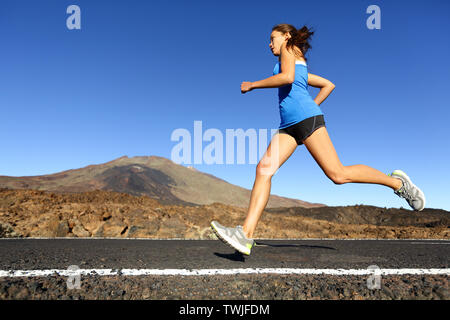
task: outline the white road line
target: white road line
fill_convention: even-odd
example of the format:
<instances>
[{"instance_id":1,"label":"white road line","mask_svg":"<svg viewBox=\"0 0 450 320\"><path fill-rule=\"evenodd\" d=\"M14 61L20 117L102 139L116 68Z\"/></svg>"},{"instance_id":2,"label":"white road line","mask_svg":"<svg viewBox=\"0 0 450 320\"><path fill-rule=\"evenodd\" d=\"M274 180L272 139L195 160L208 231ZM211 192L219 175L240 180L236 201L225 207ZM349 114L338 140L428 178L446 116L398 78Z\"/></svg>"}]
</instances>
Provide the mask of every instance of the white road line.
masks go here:
<instances>
[{"instance_id":1,"label":"white road line","mask_svg":"<svg viewBox=\"0 0 450 320\"><path fill-rule=\"evenodd\" d=\"M439 243L433 242L428 243L424 242L411 242L411 244L436 244L441 245L441 244L445 245L449 245L450 243L450 242L443 242Z\"/></svg>"},{"instance_id":2,"label":"white road line","mask_svg":"<svg viewBox=\"0 0 450 320\"><path fill-rule=\"evenodd\" d=\"M175 240L198 241L203 241L218 240L216 239L197 239L175 238L129 238L107 237L22 237L24 238L16 237L11 238L0 238L0 240L24 240L45 239L60 240L58 239L71 240L92 240L96 239L127 240ZM414 240L419 241L445 241L450 243L450 239L442 239L438 238L434 239L412 238L393 239L385 238L354 238L350 239L340 238L254 238L255 241L262 240L268 240L287 241L291 240L295 241L304 240L342 240L346 241L359 240L365 240L398 241L410 241Z\"/></svg>"},{"instance_id":3,"label":"white road line","mask_svg":"<svg viewBox=\"0 0 450 320\"><path fill-rule=\"evenodd\" d=\"M314 274L337 275L365 275L369 274L382 275L401 275L405 274L434 275L450 275L450 268L412 269L413 268L391 269L316 269L311 268L307 269L295 268L236 268L234 269L79 269L75 270L63 269L31 270L0 270L0 277L40 277L54 275L68 276L85 275L93 275L108 276L113 275L136 276L144 276L148 275L165 276L169 275L178 276L226 275L247 274Z\"/></svg>"}]
</instances>

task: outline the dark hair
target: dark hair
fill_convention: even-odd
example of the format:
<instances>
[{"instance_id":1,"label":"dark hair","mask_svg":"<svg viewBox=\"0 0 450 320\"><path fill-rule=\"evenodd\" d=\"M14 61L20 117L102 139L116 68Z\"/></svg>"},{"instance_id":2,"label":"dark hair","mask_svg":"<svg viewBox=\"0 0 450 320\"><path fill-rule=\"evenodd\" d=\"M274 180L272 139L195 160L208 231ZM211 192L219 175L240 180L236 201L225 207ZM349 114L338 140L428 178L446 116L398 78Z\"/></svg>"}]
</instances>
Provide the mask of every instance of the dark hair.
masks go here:
<instances>
[{"instance_id":1,"label":"dark hair","mask_svg":"<svg viewBox=\"0 0 450 320\"><path fill-rule=\"evenodd\" d=\"M306 52L311 48L311 46L308 41L308 40L315 32L310 30L306 25L301 28L297 30L293 25L284 23L276 25L272 28L272 31L277 31L283 34L288 33L292 36L288 40L286 44L286 48L292 48L295 44L301 51L306 62L308 60L305 56Z\"/></svg>"}]
</instances>

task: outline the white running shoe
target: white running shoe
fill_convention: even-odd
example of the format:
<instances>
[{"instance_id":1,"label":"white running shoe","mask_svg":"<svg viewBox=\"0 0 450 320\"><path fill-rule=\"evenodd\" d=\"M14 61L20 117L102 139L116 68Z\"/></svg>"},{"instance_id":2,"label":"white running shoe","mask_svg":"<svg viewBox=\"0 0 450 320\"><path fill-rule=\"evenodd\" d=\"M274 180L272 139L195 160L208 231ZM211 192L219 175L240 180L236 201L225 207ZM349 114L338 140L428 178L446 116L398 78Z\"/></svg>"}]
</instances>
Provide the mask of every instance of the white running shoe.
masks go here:
<instances>
[{"instance_id":1,"label":"white running shoe","mask_svg":"<svg viewBox=\"0 0 450 320\"><path fill-rule=\"evenodd\" d=\"M402 182L402 186L399 190L394 190L394 193L400 197L405 198L408 203L412 208L413 210L417 211L421 211L425 206L426 200L424 194L417 186L413 184L411 180L406 174L406 173L401 170L394 170L389 176L396 178L399 178Z\"/></svg>"},{"instance_id":2,"label":"white running shoe","mask_svg":"<svg viewBox=\"0 0 450 320\"><path fill-rule=\"evenodd\" d=\"M216 221L211 221L211 227L220 240L224 241L224 242L238 251L246 255L250 255L252 247L255 245L254 240L246 237L243 231L242 226L238 226L234 228L228 228L221 225Z\"/></svg>"}]
</instances>

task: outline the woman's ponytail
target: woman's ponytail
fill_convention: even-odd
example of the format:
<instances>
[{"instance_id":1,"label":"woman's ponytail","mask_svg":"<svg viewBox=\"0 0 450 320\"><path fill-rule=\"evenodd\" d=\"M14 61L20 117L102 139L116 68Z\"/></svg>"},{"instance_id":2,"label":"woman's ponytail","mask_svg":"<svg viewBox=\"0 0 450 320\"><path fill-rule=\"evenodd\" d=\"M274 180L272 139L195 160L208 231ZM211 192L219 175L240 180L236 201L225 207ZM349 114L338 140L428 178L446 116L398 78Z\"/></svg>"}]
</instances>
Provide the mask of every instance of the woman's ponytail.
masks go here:
<instances>
[{"instance_id":1,"label":"woman's ponytail","mask_svg":"<svg viewBox=\"0 0 450 320\"><path fill-rule=\"evenodd\" d=\"M272 28L272 31L278 31L284 34L288 33L292 36L287 40L286 47L291 49L294 45L300 49L302 53L306 62L307 58L305 56L307 51L311 48L309 41L314 32L309 29L306 25L299 29L298 30L293 26L289 24L278 24Z\"/></svg>"}]
</instances>

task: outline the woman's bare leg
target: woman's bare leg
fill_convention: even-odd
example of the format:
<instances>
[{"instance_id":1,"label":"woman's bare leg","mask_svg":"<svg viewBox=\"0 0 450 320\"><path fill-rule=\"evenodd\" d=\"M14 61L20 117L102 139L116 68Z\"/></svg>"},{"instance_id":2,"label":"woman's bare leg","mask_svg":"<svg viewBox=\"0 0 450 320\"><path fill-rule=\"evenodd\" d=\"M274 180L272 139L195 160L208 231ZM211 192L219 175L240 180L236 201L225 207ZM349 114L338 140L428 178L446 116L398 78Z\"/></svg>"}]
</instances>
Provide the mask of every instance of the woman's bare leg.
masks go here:
<instances>
[{"instance_id":1,"label":"woman's bare leg","mask_svg":"<svg viewBox=\"0 0 450 320\"><path fill-rule=\"evenodd\" d=\"M247 216L243 225L243 230L248 238L252 238L258 222L263 211L267 204L269 198L271 186L271 179L281 165L290 157L297 147L297 143L293 137L284 133L276 133L273 137L264 155L258 164L256 170L256 175L252 190Z\"/></svg>"},{"instance_id":2,"label":"woman's bare leg","mask_svg":"<svg viewBox=\"0 0 450 320\"><path fill-rule=\"evenodd\" d=\"M306 147L315 160L327 176L336 184L353 183L368 183L384 185L396 190L402 186L402 183L400 179L391 177L380 171L366 165L361 164L346 166L342 165L339 159L325 127L321 127L306 139L303 142Z\"/></svg>"}]
</instances>

